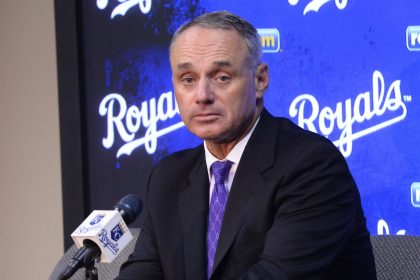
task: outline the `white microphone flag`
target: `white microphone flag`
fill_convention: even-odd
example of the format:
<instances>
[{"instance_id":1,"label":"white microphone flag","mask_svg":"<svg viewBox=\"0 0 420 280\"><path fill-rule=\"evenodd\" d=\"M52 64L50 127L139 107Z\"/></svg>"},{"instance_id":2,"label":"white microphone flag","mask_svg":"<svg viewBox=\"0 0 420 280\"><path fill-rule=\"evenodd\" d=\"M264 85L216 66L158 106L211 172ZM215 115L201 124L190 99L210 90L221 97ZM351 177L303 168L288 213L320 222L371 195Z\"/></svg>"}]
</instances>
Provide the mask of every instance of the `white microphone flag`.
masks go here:
<instances>
[{"instance_id":1,"label":"white microphone flag","mask_svg":"<svg viewBox=\"0 0 420 280\"><path fill-rule=\"evenodd\" d=\"M89 239L99 246L101 250L100 262L108 263L112 262L134 237L132 235L118 210L94 210L71 235L77 247L80 248L84 246L83 241Z\"/></svg>"}]
</instances>

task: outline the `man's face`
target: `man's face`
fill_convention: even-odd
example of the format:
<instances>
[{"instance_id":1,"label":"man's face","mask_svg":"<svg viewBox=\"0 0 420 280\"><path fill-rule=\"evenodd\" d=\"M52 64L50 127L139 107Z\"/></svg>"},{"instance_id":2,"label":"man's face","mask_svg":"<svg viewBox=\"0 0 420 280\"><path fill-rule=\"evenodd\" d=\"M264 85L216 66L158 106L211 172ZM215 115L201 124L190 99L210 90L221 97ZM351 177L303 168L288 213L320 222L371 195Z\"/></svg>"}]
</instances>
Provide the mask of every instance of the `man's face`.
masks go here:
<instances>
[{"instance_id":1,"label":"man's face","mask_svg":"<svg viewBox=\"0 0 420 280\"><path fill-rule=\"evenodd\" d=\"M183 32L176 40L172 46L170 60L172 69L175 94L183 122L192 133L201 138L216 143L228 143L242 138L253 121L257 113L256 103L257 97L263 94L256 91L255 79L249 63L249 52L245 42L235 31L194 26Z\"/></svg>"}]
</instances>

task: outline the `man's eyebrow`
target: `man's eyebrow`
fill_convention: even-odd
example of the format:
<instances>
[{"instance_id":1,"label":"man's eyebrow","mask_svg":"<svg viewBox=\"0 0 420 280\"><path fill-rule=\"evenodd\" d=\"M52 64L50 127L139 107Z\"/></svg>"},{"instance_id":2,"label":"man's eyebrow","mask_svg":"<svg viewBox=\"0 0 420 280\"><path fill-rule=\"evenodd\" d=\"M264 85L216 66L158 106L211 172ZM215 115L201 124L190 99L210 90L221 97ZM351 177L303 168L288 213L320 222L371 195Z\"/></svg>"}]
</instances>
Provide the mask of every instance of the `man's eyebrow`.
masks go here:
<instances>
[{"instance_id":1,"label":"man's eyebrow","mask_svg":"<svg viewBox=\"0 0 420 280\"><path fill-rule=\"evenodd\" d=\"M186 63L181 63L177 65L177 69L179 70L183 70L192 68L192 63L188 62L184 62Z\"/></svg>"},{"instance_id":2,"label":"man's eyebrow","mask_svg":"<svg viewBox=\"0 0 420 280\"><path fill-rule=\"evenodd\" d=\"M230 61L226 60L218 60L220 61L215 61L214 60L213 65L220 67L232 67L232 63Z\"/></svg>"},{"instance_id":3,"label":"man's eyebrow","mask_svg":"<svg viewBox=\"0 0 420 280\"><path fill-rule=\"evenodd\" d=\"M232 63L230 61L226 60L218 60L213 62L213 65L219 67L232 67ZM177 65L177 69L180 70L184 70L192 68L193 66L191 62L184 62L186 63L181 63Z\"/></svg>"}]
</instances>

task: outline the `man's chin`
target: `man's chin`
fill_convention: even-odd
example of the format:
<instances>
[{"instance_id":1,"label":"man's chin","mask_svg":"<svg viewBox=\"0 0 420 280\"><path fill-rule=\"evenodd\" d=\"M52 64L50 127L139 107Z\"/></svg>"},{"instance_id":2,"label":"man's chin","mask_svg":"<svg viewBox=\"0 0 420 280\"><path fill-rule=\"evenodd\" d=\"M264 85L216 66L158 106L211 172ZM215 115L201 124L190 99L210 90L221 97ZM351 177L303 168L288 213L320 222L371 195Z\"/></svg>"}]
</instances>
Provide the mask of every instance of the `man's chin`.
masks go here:
<instances>
[{"instance_id":1,"label":"man's chin","mask_svg":"<svg viewBox=\"0 0 420 280\"><path fill-rule=\"evenodd\" d=\"M220 145L232 143L234 140L226 133L220 134L213 134L197 135L197 134L195 135L208 143L216 144Z\"/></svg>"},{"instance_id":2,"label":"man's chin","mask_svg":"<svg viewBox=\"0 0 420 280\"><path fill-rule=\"evenodd\" d=\"M190 130L193 134L202 139L206 141L210 141L213 142L218 140L219 138L220 140L220 135L224 135L223 134L220 130L204 130L202 129L203 127L193 130Z\"/></svg>"}]
</instances>

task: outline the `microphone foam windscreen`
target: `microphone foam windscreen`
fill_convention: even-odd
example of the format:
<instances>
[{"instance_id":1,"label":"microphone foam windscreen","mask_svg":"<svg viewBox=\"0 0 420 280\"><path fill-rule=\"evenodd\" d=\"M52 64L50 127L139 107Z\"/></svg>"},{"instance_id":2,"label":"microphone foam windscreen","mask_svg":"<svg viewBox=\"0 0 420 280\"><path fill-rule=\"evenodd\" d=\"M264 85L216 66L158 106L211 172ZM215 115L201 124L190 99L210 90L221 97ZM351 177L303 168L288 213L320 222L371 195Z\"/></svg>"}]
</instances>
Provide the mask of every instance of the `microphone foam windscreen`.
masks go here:
<instances>
[{"instance_id":1,"label":"microphone foam windscreen","mask_svg":"<svg viewBox=\"0 0 420 280\"><path fill-rule=\"evenodd\" d=\"M115 204L115 208L121 211L122 210L124 214L123 213L123 218L127 225L134 221L140 213L142 209L142 203L140 199L137 195L133 194L128 194L121 199Z\"/></svg>"}]
</instances>

